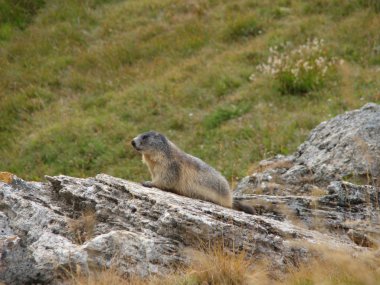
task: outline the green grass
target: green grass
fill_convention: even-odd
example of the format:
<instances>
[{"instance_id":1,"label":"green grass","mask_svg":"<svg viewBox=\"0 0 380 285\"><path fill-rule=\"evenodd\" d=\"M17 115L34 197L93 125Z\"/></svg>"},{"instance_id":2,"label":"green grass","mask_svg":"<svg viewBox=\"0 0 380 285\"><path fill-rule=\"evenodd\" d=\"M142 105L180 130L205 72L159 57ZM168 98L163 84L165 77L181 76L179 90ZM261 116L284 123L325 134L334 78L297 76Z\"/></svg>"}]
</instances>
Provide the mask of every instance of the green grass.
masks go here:
<instances>
[{"instance_id":1,"label":"green grass","mask_svg":"<svg viewBox=\"0 0 380 285\"><path fill-rule=\"evenodd\" d=\"M32 20L33 16L37 14L39 9L40 9L44 6L45 2L44 0L36 0L32 1L24 0L0 0L0 24L8 23L16 26L22 28L26 26Z\"/></svg>"},{"instance_id":2,"label":"green grass","mask_svg":"<svg viewBox=\"0 0 380 285\"><path fill-rule=\"evenodd\" d=\"M230 105L227 107L222 107L218 108L204 119L204 124L207 129L213 129L218 127L224 122L231 120L231 119L240 117L250 109L250 105L249 107L246 103L244 104L239 104L242 106Z\"/></svg>"},{"instance_id":3,"label":"green grass","mask_svg":"<svg viewBox=\"0 0 380 285\"><path fill-rule=\"evenodd\" d=\"M226 34L225 36L227 40L235 41L239 40L244 39L248 40L249 38L254 37L259 35L263 32L263 28L259 23L258 25L256 18L258 17L255 15L248 15L244 17L239 17L236 19L228 26L227 27L225 32Z\"/></svg>"},{"instance_id":4,"label":"green grass","mask_svg":"<svg viewBox=\"0 0 380 285\"><path fill-rule=\"evenodd\" d=\"M376 1L304 1L298 0L256 1L240 0L236 1L200 0L194 1L162 0L52 1L38 1L36 8L26 7L20 15L20 7L10 6L16 3L27 4L31 1L0 1L1 12L11 16L0 22L0 169L12 172L23 178L41 180L44 175L65 174L79 176L90 176L103 172L136 181L147 180L149 175L139 156L130 147L130 140L139 133L153 129L164 133L184 150L201 158L218 169L232 182L246 175L250 167L259 160L280 153L292 153L307 136L310 130L320 122L345 111L357 108L370 101L379 103L380 21ZM346 62L337 69L335 78L317 89L309 89L302 97L280 92L271 78L257 74L256 79L250 82L249 77L269 56L269 47L291 41L296 46L304 43L309 38L324 38L332 55Z\"/></svg>"}]
</instances>

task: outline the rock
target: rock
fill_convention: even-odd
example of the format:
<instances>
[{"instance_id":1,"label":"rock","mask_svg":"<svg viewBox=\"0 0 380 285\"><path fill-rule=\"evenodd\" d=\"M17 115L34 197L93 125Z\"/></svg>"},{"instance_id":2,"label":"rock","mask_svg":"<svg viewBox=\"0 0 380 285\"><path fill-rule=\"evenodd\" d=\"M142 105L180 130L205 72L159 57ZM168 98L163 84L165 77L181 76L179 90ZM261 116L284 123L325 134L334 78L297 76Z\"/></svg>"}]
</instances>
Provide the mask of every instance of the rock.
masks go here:
<instances>
[{"instance_id":1,"label":"rock","mask_svg":"<svg viewBox=\"0 0 380 285\"><path fill-rule=\"evenodd\" d=\"M346 176L365 176L380 177L380 105L370 103L357 110L347 112L317 126L310 134L308 139L300 146L295 154L295 158L296 168L300 165L305 166L314 176L318 180L329 181L342 178ZM295 175L287 175L291 178ZM289 171L293 171L292 167Z\"/></svg>"},{"instance_id":2,"label":"rock","mask_svg":"<svg viewBox=\"0 0 380 285\"><path fill-rule=\"evenodd\" d=\"M199 248L211 241L223 241L226 248L232 251L245 250L253 259L269 258L276 269L283 270L288 262L297 263L308 257L306 248L292 244L292 240L302 240L314 243L324 243L328 241L329 246L340 247L345 246L355 248L355 243L348 237L341 239L298 227L287 221L279 221L263 216L254 216L206 202L181 196L152 188L145 188L138 184L103 174L92 178L82 179L65 176L47 177L49 183L26 182L16 177L11 184L0 183L0 221L3 230L0 239L0 280L10 284L41 283L57 283L66 271L77 270L87 272L95 268L114 267L123 275L136 274L143 276L151 274L163 274L189 261L183 249L187 247ZM84 213L92 213L95 217L91 236L81 244L71 226L74 220L82 218Z\"/></svg>"},{"instance_id":3,"label":"rock","mask_svg":"<svg viewBox=\"0 0 380 285\"><path fill-rule=\"evenodd\" d=\"M371 235L378 238L380 237L380 188L368 185L362 186L340 181L333 181L328 186L325 194L319 196L305 195L280 195L252 194L236 195L236 199L248 201L260 214L277 220L284 221L289 220L298 225L309 229L329 231L336 234L348 233L349 230L355 229L365 235Z\"/></svg>"},{"instance_id":4,"label":"rock","mask_svg":"<svg viewBox=\"0 0 380 285\"><path fill-rule=\"evenodd\" d=\"M123 274L136 274L145 277L149 274L160 274L162 269L168 273L166 266L171 266L175 267L175 263L181 261L181 257L176 254L177 248L176 244L171 244L169 239L157 237L152 237L139 233L123 230L110 231L112 232L99 235L85 243L83 248L89 256L88 260L90 267L95 268L109 267L114 266ZM112 254L109 254L112 248Z\"/></svg>"},{"instance_id":5,"label":"rock","mask_svg":"<svg viewBox=\"0 0 380 285\"><path fill-rule=\"evenodd\" d=\"M307 140L299 146L297 151L293 155L287 156L278 155L271 159L260 162L261 170L261 175L270 174L283 182L288 184L299 185L307 181L322 185L326 185L331 181L346 178L354 178L362 183L380 183L377 179L380 177L380 105L369 103L364 106L360 109L348 112L322 123L312 130Z\"/></svg>"},{"instance_id":6,"label":"rock","mask_svg":"<svg viewBox=\"0 0 380 285\"><path fill-rule=\"evenodd\" d=\"M361 232L357 231L353 229L350 229L347 233L351 240L355 242L357 244L361 246L368 247L375 247L376 245L374 241L373 241L366 235Z\"/></svg>"},{"instance_id":7,"label":"rock","mask_svg":"<svg viewBox=\"0 0 380 285\"><path fill-rule=\"evenodd\" d=\"M265 258L271 261L273 270L284 271L288 264L299 264L306 261L313 253L307 249L307 244L322 244L331 248L362 250L366 247L376 247L380 238L380 189L375 178L379 178L380 136L380 106L375 104L368 104L359 110L348 112L321 124L312 131L307 141L301 145L295 154L262 161L257 172L241 181L234 193L235 199L250 203L256 208L258 215L250 215L210 203L166 192L153 188L146 188L136 183L102 174L87 179L62 176L46 177L49 182L27 182L11 174L0 175L0 281L9 284L59 284L65 275L79 271L84 273L101 268L114 267L121 275L136 275L164 274L190 261L185 248L199 248L211 242L223 242L225 249L234 252L244 250L249 258L256 260ZM372 185L357 185L341 179L349 176L354 179Z\"/></svg>"},{"instance_id":8,"label":"rock","mask_svg":"<svg viewBox=\"0 0 380 285\"><path fill-rule=\"evenodd\" d=\"M282 221L290 220L302 227L331 233L338 236L347 236L359 246L373 247L380 238L380 190L378 178L380 177L380 106L375 104L368 104L360 109L346 113L321 124L311 131L309 138L300 146L295 154L288 156L279 155L271 159L260 162L260 167L256 173L242 179L234 193L235 198L249 201L252 205L261 215ZM357 185L341 179L350 178L354 181L372 185ZM265 181L264 177L271 177L270 183Z\"/></svg>"}]
</instances>

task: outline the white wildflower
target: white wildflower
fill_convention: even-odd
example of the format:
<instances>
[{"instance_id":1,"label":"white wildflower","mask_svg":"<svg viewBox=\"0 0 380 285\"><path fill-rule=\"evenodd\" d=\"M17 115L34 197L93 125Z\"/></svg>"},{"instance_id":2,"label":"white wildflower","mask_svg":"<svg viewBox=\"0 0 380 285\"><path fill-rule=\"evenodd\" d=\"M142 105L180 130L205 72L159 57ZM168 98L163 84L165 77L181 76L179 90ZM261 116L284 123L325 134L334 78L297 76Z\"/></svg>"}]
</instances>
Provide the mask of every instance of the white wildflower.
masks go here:
<instances>
[{"instance_id":1,"label":"white wildflower","mask_svg":"<svg viewBox=\"0 0 380 285\"><path fill-rule=\"evenodd\" d=\"M269 48L269 55L265 63L260 64L256 68L258 72L276 78L281 74L286 73L292 76L290 84L304 84L305 76L305 72L307 72L308 79L312 75L313 86L323 84L323 80L329 70L338 64L342 64L344 62L335 57L331 57L326 53L323 39L313 38L309 38L305 43L297 47L293 47L291 42L286 42ZM252 81L256 78L254 74L252 74L249 79Z\"/></svg>"}]
</instances>

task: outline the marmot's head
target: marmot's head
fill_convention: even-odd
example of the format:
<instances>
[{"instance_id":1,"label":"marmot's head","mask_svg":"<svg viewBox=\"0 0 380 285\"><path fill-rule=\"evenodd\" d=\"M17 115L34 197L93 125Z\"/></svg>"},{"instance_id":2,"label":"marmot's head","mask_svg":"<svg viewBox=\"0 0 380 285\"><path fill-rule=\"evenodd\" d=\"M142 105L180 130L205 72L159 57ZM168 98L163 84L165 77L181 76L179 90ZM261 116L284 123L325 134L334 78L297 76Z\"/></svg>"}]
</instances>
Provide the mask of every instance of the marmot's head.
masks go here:
<instances>
[{"instance_id":1,"label":"marmot's head","mask_svg":"<svg viewBox=\"0 0 380 285\"><path fill-rule=\"evenodd\" d=\"M132 145L137 151L142 152L150 152L161 151L165 152L167 149L168 145L168 141L165 136L157 132L153 131L148 131L150 132L143 133L134 138L131 142Z\"/></svg>"}]
</instances>

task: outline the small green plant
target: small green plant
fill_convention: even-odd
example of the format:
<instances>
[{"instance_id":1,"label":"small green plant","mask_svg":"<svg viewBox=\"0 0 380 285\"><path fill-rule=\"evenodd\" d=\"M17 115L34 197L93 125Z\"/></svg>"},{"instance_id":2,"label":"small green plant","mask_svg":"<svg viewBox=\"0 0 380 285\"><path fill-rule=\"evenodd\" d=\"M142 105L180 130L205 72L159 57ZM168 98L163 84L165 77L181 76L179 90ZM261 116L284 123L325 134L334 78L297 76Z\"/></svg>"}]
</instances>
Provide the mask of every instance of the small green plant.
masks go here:
<instances>
[{"instance_id":1,"label":"small green plant","mask_svg":"<svg viewBox=\"0 0 380 285\"><path fill-rule=\"evenodd\" d=\"M219 126L220 125L224 122L240 116L247 112L249 107L250 106L240 106L232 105L228 107L222 107L215 110L215 111L205 118L204 123L205 127L208 129L213 129Z\"/></svg>"},{"instance_id":2,"label":"small green plant","mask_svg":"<svg viewBox=\"0 0 380 285\"><path fill-rule=\"evenodd\" d=\"M322 39L309 40L306 43L294 48L290 42L279 46L269 48L269 56L266 62L257 66L257 72L273 77L278 82L279 91L283 94L304 94L314 90L317 90L324 86L327 78L336 70L336 66L340 61L335 57L330 56ZM252 74L251 79L252 81L256 75Z\"/></svg>"},{"instance_id":3,"label":"small green plant","mask_svg":"<svg viewBox=\"0 0 380 285\"><path fill-rule=\"evenodd\" d=\"M241 85L241 82L237 79L222 75L222 76L215 81L214 87L214 91L216 96L221 97L227 94L233 90L237 88Z\"/></svg>"},{"instance_id":4,"label":"small green plant","mask_svg":"<svg viewBox=\"0 0 380 285\"><path fill-rule=\"evenodd\" d=\"M257 36L261 34L263 30L260 24L259 25L257 21L255 18L251 17L246 17L237 20L230 26L228 28L226 32L226 39L234 41L251 37Z\"/></svg>"},{"instance_id":5,"label":"small green plant","mask_svg":"<svg viewBox=\"0 0 380 285\"><path fill-rule=\"evenodd\" d=\"M6 23L1 25L0 26L0 41L4 40L8 40L11 37L12 33L12 26L10 24Z\"/></svg>"}]
</instances>

